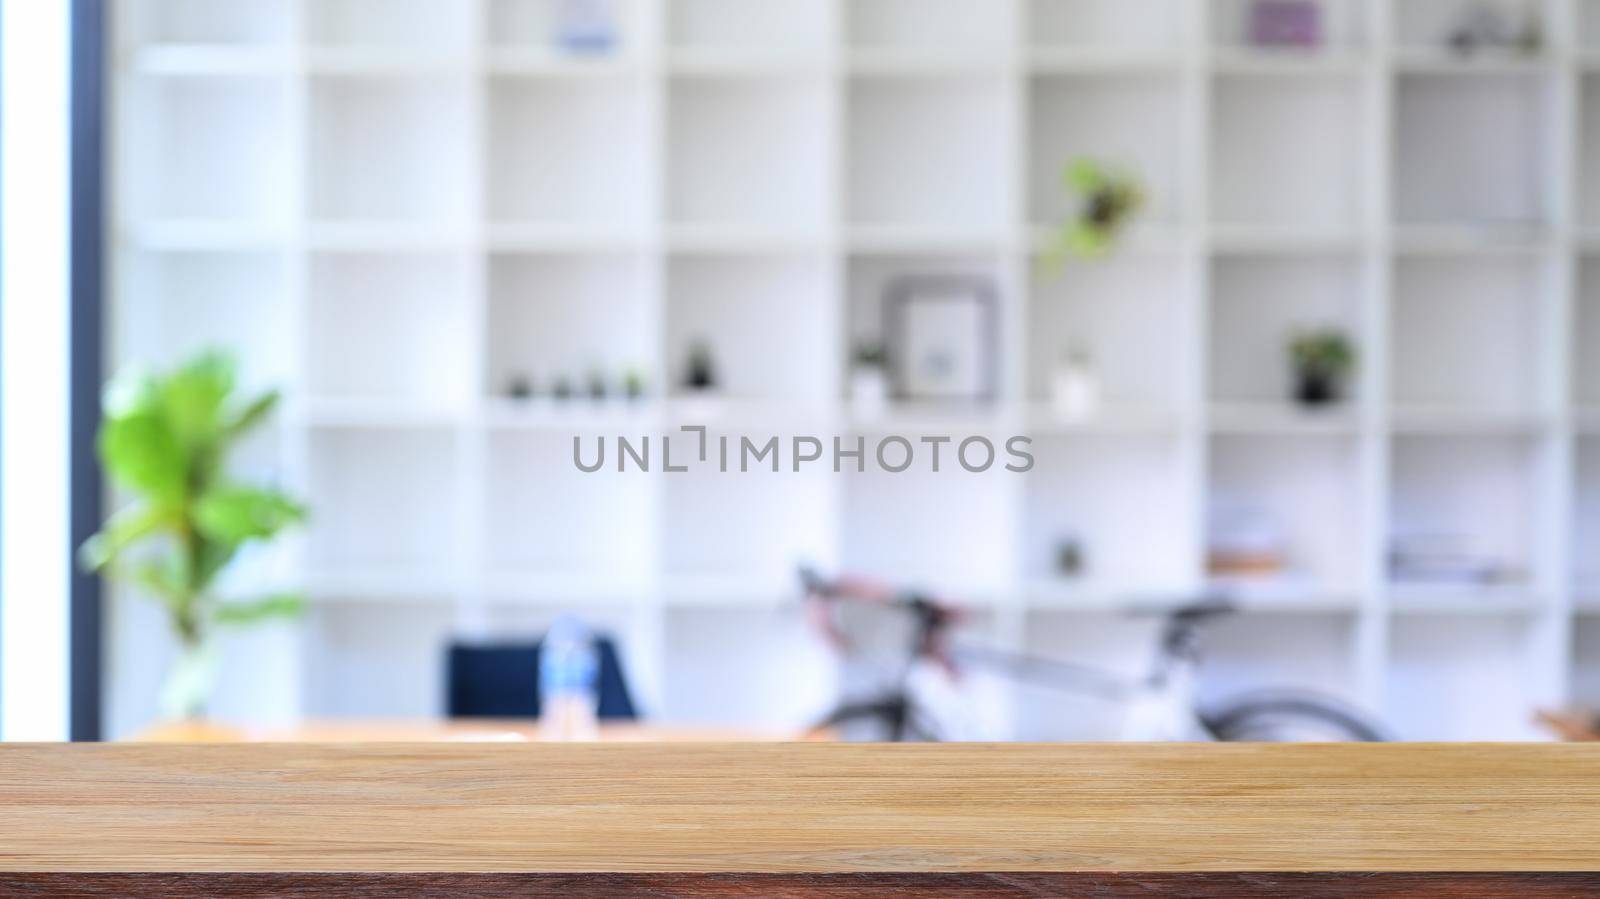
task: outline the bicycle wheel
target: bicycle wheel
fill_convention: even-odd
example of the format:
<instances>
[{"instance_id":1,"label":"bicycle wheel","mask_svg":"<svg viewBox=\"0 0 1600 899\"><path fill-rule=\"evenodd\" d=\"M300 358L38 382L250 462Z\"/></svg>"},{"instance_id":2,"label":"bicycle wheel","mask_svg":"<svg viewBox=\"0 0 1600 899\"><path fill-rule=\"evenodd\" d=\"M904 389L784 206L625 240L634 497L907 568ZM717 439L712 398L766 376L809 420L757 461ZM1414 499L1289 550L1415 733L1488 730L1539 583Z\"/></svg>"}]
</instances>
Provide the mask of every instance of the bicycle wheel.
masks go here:
<instances>
[{"instance_id":1,"label":"bicycle wheel","mask_svg":"<svg viewBox=\"0 0 1600 899\"><path fill-rule=\"evenodd\" d=\"M1229 742L1381 742L1387 739L1381 728L1356 711L1335 700L1310 694L1288 693L1259 693L1237 698L1201 716L1203 723L1218 741Z\"/></svg>"}]
</instances>

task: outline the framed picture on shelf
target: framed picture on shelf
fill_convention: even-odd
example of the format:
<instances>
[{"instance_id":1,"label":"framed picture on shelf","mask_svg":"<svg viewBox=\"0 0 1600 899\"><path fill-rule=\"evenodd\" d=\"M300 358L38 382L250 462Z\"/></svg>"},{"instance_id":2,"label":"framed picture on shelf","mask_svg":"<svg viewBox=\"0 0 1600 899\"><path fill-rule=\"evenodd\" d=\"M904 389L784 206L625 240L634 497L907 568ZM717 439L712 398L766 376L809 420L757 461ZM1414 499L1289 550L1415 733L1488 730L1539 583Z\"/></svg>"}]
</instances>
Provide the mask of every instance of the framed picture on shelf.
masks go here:
<instances>
[{"instance_id":1,"label":"framed picture on shelf","mask_svg":"<svg viewBox=\"0 0 1600 899\"><path fill-rule=\"evenodd\" d=\"M997 299L994 284L985 278L962 276L918 276L897 279L889 286L886 307L895 397L906 400L987 401L996 396L995 361Z\"/></svg>"}]
</instances>

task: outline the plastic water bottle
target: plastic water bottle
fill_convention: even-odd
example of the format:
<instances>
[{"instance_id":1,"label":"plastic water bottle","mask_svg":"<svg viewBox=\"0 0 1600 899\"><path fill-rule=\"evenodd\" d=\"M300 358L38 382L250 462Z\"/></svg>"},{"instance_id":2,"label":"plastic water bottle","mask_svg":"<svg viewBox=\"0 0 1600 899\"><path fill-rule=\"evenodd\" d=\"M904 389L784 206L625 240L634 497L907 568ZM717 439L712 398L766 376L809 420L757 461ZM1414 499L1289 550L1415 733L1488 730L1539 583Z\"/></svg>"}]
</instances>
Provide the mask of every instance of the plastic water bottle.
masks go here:
<instances>
[{"instance_id":1,"label":"plastic water bottle","mask_svg":"<svg viewBox=\"0 0 1600 899\"><path fill-rule=\"evenodd\" d=\"M559 10L555 37L557 44L569 52L597 54L612 51L617 43L617 22L612 0L562 0Z\"/></svg>"},{"instance_id":2,"label":"plastic water bottle","mask_svg":"<svg viewBox=\"0 0 1600 899\"><path fill-rule=\"evenodd\" d=\"M598 737L598 655L592 633L580 619L572 615L562 615L554 621L545 637L540 656L541 730L543 739L553 741L576 741L593 740Z\"/></svg>"}]
</instances>

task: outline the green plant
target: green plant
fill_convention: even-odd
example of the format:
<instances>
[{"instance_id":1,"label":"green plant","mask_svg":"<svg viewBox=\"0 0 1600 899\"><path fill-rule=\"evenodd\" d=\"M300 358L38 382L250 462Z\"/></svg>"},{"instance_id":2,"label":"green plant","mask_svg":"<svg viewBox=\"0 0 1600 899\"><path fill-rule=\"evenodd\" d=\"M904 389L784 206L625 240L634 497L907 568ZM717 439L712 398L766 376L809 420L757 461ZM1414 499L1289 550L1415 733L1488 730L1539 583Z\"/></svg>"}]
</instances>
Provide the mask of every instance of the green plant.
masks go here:
<instances>
[{"instance_id":1,"label":"green plant","mask_svg":"<svg viewBox=\"0 0 1600 899\"><path fill-rule=\"evenodd\" d=\"M1346 377L1354 369L1355 353L1352 343L1343 332L1335 329L1324 329L1300 334L1291 341L1290 350L1296 369L1303 374L1337 380Z\"/></svg>"},{"instance_id":2,"label":"green plant","mask_svg":"<svg viewBox=\"0 0 1600 899\"><path fill-rule=\"evenodd\" d=\"M173 716L202 716L211 681L210 635L215 627L244 626L300 613L304 602L298 594L279 593L245 599L224 599L214 590L217 579L246 545L270 540L286 528L304 520L305 508L281 491L236 481L227 474L228 452L270 416L280 397L273 391L242 402L235 398L235 363L226 353L206 352L164 374L132 369L117 376L104 390L98 448L101 463L115 484L136 497L80 548L80 561L86 568L133 585L163 605L182 650L163 695L165 710Z\"/></svg>"},{"instance_id":3,"label":"green plant","mask_svg":"<svg viewBox=\"0 0 1600 899\"><path fill-rule=\"evenodd\" d=\"M1289 348L1296 376L1295 391L1296 399L1303 404L1314 406L1335 402L1342 398L1345 381L1355 366L1355 351L1349 339L1343 332L1330 328L1300 334L1291 341Z\"/></svg>"},{"instance_id":4,"label":"green plant","mask_svg":"<svg viewBox=\"0 0 1600 899\"><path fill-rule=\"evenodd\" d=\"M1107 254L1128 222L1144 205L1145 193L1137 178L1130 174L1114 171L1091 159L1078 159L1069 163L1063 173L1063 184L1068 192L1082 201L1078 213L1060 228L1053 245L1046 255L1046 262L1058 269L1068 257L1097 258Z\"/></svg>"},{"instance_id":5,"label":"green plant","mask_svg":"<svg viewBox=\"0 0 1600 899\"><path fill-rule=\"evenodd\" d=\"M862 340L855 345L852 356L853 366L858 369L887 369L889 362L889 356L887 348L883 342L874 340Z\"/></svg>"}]
</instances>

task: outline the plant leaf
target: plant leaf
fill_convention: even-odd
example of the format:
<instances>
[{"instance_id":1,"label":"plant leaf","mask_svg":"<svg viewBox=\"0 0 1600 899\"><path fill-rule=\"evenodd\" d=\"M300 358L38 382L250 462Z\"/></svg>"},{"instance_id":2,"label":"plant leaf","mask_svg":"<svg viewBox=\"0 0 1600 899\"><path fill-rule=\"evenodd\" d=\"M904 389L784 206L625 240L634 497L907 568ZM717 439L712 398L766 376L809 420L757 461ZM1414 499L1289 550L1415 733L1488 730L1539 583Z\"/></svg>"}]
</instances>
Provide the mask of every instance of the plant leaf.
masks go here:
<instances>
[{"instance_id":1,"label":"plant leaf","mask_svg":"<svg viewBox=\"0 0 1600 899\"><path fill-rule=\"evenodd\" d=\"M161 384L162 403L174 434L190 447L215 445L221 438L223 430L221 415L223 407L234 386L235 368L232 358L221 352L206 352L196 357L168 376Z\"/></svg>"},{"instance_id":2,"label":"plant leaf","mask_svg":"<svg viewBox=\"0 0 1600 899\"><path fill-rule=\"evenodd\" d=\"M231 421L224 425L223 435L225 442L232 442L255 428L268 418L279 404L280 394L274 390L263 394L248 404L235 415Z\"/></svg>"},{"instance_id":3,"label":"plant leaf","mask_svg":"<svg viewBox=\"0 0 1600 899\"><path fill-rule=\"evenodd\" d=\"M235 486L225 486L212 489L197 500L194 509L194 521L198 530L206 537L230 545L236 545L251 539L268 538L288 526L304 520L305 512L301 506L283 494L273 490Z\"/></svg>"},{"instance_id":4,"label":"plant leaf","mask_svg":"<svg viewBox=\"0 0 1600 899\"><path fill-rule=\"evenodd\" d=\"M138 504L124 508L112 516L100 531L84 542L79 551L80 566L91 571L101 571L132 545L172 524L175 518L167 508Z\"/></svg>"},{"instance_id":5,"label":"plant leaf","mask_svg":"<svg viewBox=\"0 0 1600 899\"><path fill-rule=\"evenodd\" d=\"M274 618L292 618L301 615L305 606L305 598L298 594L282 593L245 601L232 601L217 603L212 612L212 620L219 625L230 626L247 626Z\"/></svg>"},{"instance_id":6,"label":"plant leaf","mask_svg":"<svg viewBox=\"0 0 1600 899\"><path fill-rule=\"evenodd\" d=\"M163 416L154 411L141 411L126 416L106 418L98 438L98 451L103 464L114 480L126 487L144 493L156 505L171 506L181 502L186 489L188 453Z\"/></svg>"}]
</instances>

